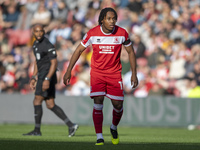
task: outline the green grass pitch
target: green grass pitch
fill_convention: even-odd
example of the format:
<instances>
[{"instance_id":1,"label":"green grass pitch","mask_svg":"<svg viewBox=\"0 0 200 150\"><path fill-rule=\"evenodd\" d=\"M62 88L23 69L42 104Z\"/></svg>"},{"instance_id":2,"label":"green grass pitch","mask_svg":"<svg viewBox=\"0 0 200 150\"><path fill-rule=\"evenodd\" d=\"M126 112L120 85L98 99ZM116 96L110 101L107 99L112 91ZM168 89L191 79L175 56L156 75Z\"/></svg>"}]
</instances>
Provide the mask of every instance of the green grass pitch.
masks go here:
<instances>
[{"instance_id":1,"label":"green grass pitch","mask_svg":"<svg viewBox=\"0 0 200 150\"><path fill-rule=\"evenodd\" d=\"M157 128L133 127L129 127L119 126L118 130L120 141L119 145L112 145L111 138L109 130L109 126L104 126L103 130L103 134L105 142L105 145L101 146L95 146L96 138L93 126L80 126L76 133L74 137L68 138L68 130L66 126L62 125L42 125L42 137L26 136L22 136L23 133L27 133L33 129L33 125L17 124L2 124L0 127L0 150L101 150L163 150L200 150L200 130L194 130L190 131L185 128Z\"/></svg>"}]
</instances>

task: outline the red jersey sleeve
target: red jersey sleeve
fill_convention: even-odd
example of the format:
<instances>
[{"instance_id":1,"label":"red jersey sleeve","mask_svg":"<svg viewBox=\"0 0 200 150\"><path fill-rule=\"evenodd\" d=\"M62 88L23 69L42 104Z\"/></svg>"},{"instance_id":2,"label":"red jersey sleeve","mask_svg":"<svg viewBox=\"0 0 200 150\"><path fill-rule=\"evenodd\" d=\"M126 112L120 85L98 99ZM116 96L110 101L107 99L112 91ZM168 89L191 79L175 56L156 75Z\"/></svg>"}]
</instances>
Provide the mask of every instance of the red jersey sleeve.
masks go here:
<instances>
[{"instance_id":1,"label":"red jersey sleeve","mask_svg":"<svg viewBox=\"0 0 200 150\"><path fill-rule=\"evenodd\" d=\"M84 47L88 47L91 43L92 44L90 32L90 29L84 36L81 42L81 43Z\"/></svg>"},{"instance_id":2,"label":"red jersey sleeve","mask_svg":"<svg viewBox=\"0 0 200 150\"><path fill-rule=\"evenodd\" d=\"M126 47L130 46L132 43L129 38L129 36L126 30L125 31L125 41L123 41L123 45Z\"/></svg>"}]
</instances>

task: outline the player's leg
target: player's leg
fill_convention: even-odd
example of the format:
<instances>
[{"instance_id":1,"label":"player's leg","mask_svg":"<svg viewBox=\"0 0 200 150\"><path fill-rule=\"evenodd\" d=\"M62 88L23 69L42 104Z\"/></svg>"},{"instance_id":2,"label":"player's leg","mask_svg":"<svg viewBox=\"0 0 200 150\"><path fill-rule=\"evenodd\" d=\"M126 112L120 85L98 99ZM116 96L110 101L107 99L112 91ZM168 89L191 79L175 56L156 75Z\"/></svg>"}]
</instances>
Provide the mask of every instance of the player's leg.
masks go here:
<instances>
[{"instance_id":1,"label":"player's leg","mask_svg":"<svg viewBox=\"0 0 200 150\"><path fill-rule=\"evenodd\" d=\"M46 100L45 100L47 108L54 112L59 118L63 120L68 127L69 129L69 137L73 136L73 134L74 136L77 129L78 129L78 125L71 122L70 120L65 113L59 106L55 104L55 102L54 98L50 98Z\"/></svg>"},{"instance_id":2,"label":"player's leg","mask_svg":"<svg viewBox=\"0 0 200 150\"><path fill-rule=\"evenodd\" d=\"M123 112L123 103L124 97L123 90L122 81L121 77L115 78L113 78L107 77L108 84L107 88L107 92L106 96L111 99L111 100L113 107L113 114L112 123L110 129L112 137L112 143L114 144L118 144L119 142L119 138L117 130L117 127L121 119Z\"/></svg>"},{"instance_id":3,"label":"player's leg","mask_svg":"<svg viewBox=\"0 0 200 150\"><path fill-rule=\"evenodd\" d=\"M113 117L112 122L111 129L116 130L117 130L117 127L121 119L123 112L123 101L111 100L113 105Z\"/></svg>"},{"instance_id":4,"label":"player's leg","mask_svg":"<svg viewBox=\"0 0 200 150\"><path fill-rule=\"evenodd\" d=\"M45 98L44 98L46 94L46 90L44 93L42 90L42 85L43 81L42 78L38 77L38 79L36 87L35 95L33 103L34 107L35 124L35 129L32 131L26 134L22 134L25 135L33 135L40 136L41 134L40 129L41 125L41 121L43 113L42 107L42 103Z\"/></svg>"},{"instance_id":5,"label":"player's leg","mask_svg":"<svg viewBox=\"0 0 200 150\"><path fill-rule=\"evenodd\" d=\"M121 119L123 112L123 101L121 101L111 100L113 105L113 116L112 123L110 129L110 130L112 137L112 143L114 144L118 144L119 142L119 138L118 134L117 127Z\"/></svg>"},{"instance_id":6,"label":"player's leg","mask_svg":"<svg viewBox=\"0 0 200 150\"><path fill-rule=\"evenodd\" d=\"M96 145L104 145L104 139L102 133L103 117L103 106L104 96L96 96L98 97L94 97L94 101L93 114L93 119L95 130L97 137L97 141Z\"/></svg>"},{"instance_id":7,"label":"player's leg","mask_svg":"<svg viewBox=\"0 0 200 150\"><path fill-rule=\"evenodd\" d=\"M41 136L41 132L40 129L41 125L41 121L43 113L42 106L42 102L44 99L44 97L37 95L36 94L33 102L34 108L35 125L35 126L34 130L28 133L22 135L28 135Z\"/></svg>"},{"instance_id":8,"label":"player's leg","mask_svg":"<svg viewBox=\"0 0 200 150\"><path fill-rule=\"evenodd\" d=\"M91 82L91 91L90 95L94 100L93 115L93 119L95 130L97 137L97 141L96 145L104 145L104 139L102 134L103 116L103 105L104 97L106 93L105 91L106 85L105 78L101 76L97 75L96 75L92 73L91 76L90 80Z\"/></svg>"}]
</instances>

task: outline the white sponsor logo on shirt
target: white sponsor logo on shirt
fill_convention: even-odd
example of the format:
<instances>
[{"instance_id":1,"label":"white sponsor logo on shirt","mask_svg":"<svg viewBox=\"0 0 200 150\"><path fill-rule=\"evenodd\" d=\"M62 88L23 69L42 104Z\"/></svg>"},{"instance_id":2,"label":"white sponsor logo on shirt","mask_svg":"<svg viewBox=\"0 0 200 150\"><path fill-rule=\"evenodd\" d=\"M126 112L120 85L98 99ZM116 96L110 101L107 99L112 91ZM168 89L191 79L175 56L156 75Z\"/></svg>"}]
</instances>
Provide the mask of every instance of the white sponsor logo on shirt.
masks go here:
<instances>
[{"instance_id":1,"label":"white sponsor logo on shirt","mask_svg":"<svg viewBox=\"0 0 200 150\"><path fill-rule=\"evenodd\" d=\"M114 50L115 46L99 46L99 49L102 50L98 52L100 53L107 54L113 54L115 53L111 50Z\"/></svg>"}]
</instances>

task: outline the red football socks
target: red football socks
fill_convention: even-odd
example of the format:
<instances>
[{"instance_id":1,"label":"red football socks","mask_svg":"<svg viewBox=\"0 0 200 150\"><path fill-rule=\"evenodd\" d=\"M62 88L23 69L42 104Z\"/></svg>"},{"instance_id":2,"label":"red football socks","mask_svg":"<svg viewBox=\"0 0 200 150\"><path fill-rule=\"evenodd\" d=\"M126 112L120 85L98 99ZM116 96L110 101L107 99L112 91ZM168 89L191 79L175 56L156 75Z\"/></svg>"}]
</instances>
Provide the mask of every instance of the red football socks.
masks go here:
<instances>
[{"instance_id":1,"label":"red football socks","mask_svg":"<svg viewBox=\"0 0 200 150\"><path fill-rule=\"evenodd\" d=\"M114 108L113 111L113 120L112 121L113 125L117 126L119 123L121 119L123 112L123 108L119 110L118 110Z\"/></svg>"},{"instance_id":2,"label":"red football socks","mask_svg":"<svg viewBox=\"0 0 200 150\"><path fill-rule=\"evenodd\" d=\"M102 129L103 119L103 113L102 108L103 110L103 104L94 104L93 111L93 120L96 133L102 133Z\"/></svg>"}]
</instances>

